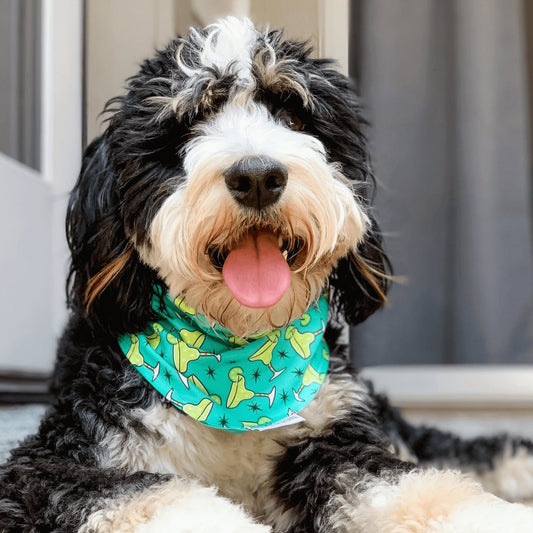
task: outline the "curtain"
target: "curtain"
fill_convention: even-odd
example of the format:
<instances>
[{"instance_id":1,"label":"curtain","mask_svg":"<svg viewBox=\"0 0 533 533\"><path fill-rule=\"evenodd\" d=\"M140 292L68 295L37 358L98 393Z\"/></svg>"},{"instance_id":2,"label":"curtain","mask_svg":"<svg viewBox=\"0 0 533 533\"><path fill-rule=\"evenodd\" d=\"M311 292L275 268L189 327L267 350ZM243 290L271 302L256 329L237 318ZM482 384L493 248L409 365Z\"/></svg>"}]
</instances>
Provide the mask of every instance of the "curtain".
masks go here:
<instances>
[{"instance_id":1,"label":"curtain","mask_svg":"<svg viewBox=\"0 0 533 533\"><path fill-rule=\"evenodd\" d=\"M450 363L533 363L533 203L530 159L528 81L524 8L520 0L361 0L352 2L352 37L351 62L370 124L368 133L378 185L374 211L385 233L385 244L397 275L406 281L393 284L387 307L351 331L352 354L356 365Z\"/></svg>"}]
</instances>

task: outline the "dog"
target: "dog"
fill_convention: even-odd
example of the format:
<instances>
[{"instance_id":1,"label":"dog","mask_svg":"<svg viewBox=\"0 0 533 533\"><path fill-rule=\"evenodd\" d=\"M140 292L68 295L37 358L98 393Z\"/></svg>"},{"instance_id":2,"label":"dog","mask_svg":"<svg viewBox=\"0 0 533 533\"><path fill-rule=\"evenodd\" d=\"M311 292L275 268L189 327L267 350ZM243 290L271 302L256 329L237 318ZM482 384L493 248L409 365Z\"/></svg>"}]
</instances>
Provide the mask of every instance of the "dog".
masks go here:
<instances>
[{"instance_id":1,"label":"dog","mask_svg":"<svg viewBox=\"0 0 533 533\"><path fill-rule=\"evenodd\" d=\"M351 82L329 60L312 58L309 45L284 38L283 32L258 29L247 19L228 18L175 40L140 67L140 72L129 80L126 94L108 102L109 127L88 146L67 213L67 235L72 257L68 286L70 318L60 342L51 387L54 401L35 435L26 438L1 469L0 528L3 532L251 532L480 533L533 531L533 511L521 504L506 502L533 497L533 443L505 436L465 441L436 429L412 426L350 366L347 348L340 340L343 324L357 325L384 304L391 276L389 263L370 204L374 183L364 132L366 125Z\"/></svg>"}]
</instances>

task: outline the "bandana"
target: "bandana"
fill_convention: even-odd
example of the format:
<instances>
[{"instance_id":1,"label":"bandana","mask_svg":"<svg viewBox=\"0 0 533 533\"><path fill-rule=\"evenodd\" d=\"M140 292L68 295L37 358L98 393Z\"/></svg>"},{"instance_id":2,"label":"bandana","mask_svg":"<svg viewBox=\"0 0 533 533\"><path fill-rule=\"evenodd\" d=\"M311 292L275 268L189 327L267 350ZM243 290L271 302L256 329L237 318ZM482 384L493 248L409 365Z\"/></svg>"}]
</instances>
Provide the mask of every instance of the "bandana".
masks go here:
<instances>
[{"instance_id":1,"label":"bandana","mask_svg":"<svg viewBox=\"0 0 533 533\"><path fill-rule=\"evenodd\" d=\"M328 313L327 299L324 295L300 317L284 327L246 338L240 338L218 325L211 326L207 319L185 304L181 297L174 300L167 295L162 298L155 293L152 305L160 318L141 333L122 335L118 340L121 350L144 379L177 408L202 424L232 432L268 429L304 420L297 414L312 400L326 377L329 361L329 350L323 337Z\"/></svg>"}]
</instances>

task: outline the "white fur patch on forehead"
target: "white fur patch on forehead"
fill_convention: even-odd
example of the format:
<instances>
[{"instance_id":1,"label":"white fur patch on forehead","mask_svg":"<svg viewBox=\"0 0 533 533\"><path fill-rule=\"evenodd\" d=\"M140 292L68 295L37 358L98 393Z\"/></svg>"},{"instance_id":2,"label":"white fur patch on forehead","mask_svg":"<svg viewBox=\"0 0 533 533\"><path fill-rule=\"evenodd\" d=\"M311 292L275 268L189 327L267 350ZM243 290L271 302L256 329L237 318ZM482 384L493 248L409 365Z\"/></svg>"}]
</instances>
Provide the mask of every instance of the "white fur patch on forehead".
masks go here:
<instances>
[{"instance_id":1,"label":"white fur patch on forehead","mask_svg":"<svg viewBox=\"0 0 533 533\"><path fill-rule=\"evenodd\" d=\"M184 147L184 167L187 174L192 174L194 169L200 166L198 160L206 160L206 154L212 155L208 158L216 168L222 165L229 166L242 157L253 156L267 156L278 160L287 165L296 161L300 165L315 164L326 164L326 156L324 147L320 141L314 137L301 132L295 132L283 126L274 118L263 104L251 101L245 101L237 97L225 106L222 111L211 120L196 128L197 136Z\"/></svg>"},{"instance_id":2,"label":"white fur patch on forehead","mask_svg":"<svg viewBox=\"0 0 533 533\"><path fill-rule=\"evenodd\" d=\"M206 27L206 33L202 34L192 27L189 38L198 48L201 67L208 68L215 68L223 73L229 69L241 79L251 79L251 53L259 34L252 22L246 18L228 17ZM189 76L194 76L194 69L184 65L178 52L177 59L181 69Z\"/></svg>"}]
</instances>

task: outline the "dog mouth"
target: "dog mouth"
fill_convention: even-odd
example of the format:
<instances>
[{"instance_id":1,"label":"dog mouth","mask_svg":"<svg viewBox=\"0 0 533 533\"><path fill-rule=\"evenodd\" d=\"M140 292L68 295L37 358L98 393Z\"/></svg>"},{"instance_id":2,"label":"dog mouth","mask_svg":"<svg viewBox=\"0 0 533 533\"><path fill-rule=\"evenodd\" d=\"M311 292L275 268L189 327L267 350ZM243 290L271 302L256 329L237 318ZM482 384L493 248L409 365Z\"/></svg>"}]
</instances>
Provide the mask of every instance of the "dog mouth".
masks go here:
<instances>
[{"instance_id":1,"label":"dog mouth","mask_svg":"<svg viewBox=\"0 0 533 533\"><path fill-rule=\"evenodd\" d=\"M296 261L299 253L303 247L303 241L299 238L295 238L292 242L287 239L282 239L279 243L279 248L289 267L292 267ZM217 270L222 271L225 262L230 252L230 250L226 248L221 248L213 246L209 248L208 255L211 262Z\"/></svg>"},{"instance_id":2,"label":"dog mouth","mask_svg":"<svg viewBox=\"0 0 533 533\"><path fill-rule=\"evenodd\" d=\"M300 238L288 239L270 229L254 227L242 236L233 247L229 248L212 246L207 252L211 262L216 269L222 272L224 281L235 299L244 306L252 308L267 308L276 304L283 296L289 287L291 280L291 269L303 247L303 242Z\"/></svg>"}]
</instances>

